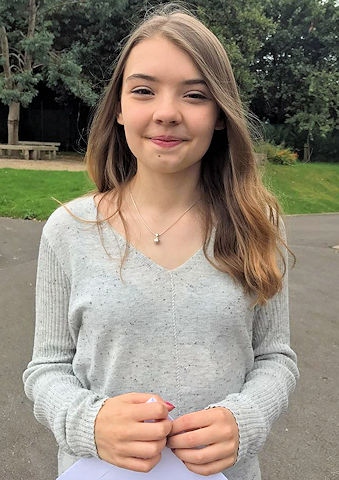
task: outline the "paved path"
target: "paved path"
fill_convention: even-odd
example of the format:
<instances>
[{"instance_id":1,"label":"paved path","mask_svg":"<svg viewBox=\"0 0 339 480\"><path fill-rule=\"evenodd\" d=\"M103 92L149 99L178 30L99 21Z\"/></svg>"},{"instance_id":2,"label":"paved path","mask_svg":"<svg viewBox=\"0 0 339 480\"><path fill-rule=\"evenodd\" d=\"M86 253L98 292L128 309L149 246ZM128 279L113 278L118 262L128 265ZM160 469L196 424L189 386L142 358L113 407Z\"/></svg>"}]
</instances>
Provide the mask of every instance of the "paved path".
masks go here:
<instances>
[{"instance_id":1,"label":"paved path","mask_svg":"<svg viewBox=\"0 0 339 480\"><path fill-rule=\"evenodd\" d=\"M292 396L289 413L278 421L271 434L270 440L261 456L262 460L263 480L337 480L339 476L338 433L339 414L338 405L339 313L339 251L330 247L339 244L339 214L293 216L286 218L290 245L297 257L297 264L290 274L292 345L298 352L301 377L296 393ZM0 377L1 382L0 399L1 428L0 433L0 464L1 480L54 480L56 476L56 448L52 434L34 420L31 403L24 397L21 380L21 375L31 355L33 333L33 303L36 260L42 223L22 220L0 219L0 324L1 354Z\"/></svg>"},{"instance_id":2,"label":"paved path","mask_svg":"<svg viewBox=\"0 0 339 480\"><path fill-rule=\"evenodd\" d=\"M78 155L73 156L69 155L68 156L60 157L56 160L31 160L8 158L0 158L0 168L28 169L29 170L57 170L76 171L80 171L85 170L85 165L82 158Z\"/></svg>"}]
</instances>

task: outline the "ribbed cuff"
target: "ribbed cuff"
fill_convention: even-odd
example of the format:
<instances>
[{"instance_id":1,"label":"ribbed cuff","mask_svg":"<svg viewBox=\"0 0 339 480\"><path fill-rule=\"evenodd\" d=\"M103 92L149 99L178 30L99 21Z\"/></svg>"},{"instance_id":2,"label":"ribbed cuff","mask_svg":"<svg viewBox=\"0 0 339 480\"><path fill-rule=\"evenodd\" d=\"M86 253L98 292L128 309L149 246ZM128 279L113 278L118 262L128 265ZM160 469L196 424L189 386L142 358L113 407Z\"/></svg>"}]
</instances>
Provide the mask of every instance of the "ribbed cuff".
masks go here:
<instances>
[{"instance_id":1,"label":"ribbed cuff","mask_svg":"<svg viewBox=\"0 0 339 480\"><path fill-rule=\"evenodd\" d=\"M268 431L267 425L258 409L250 405L245 405L240 401L235 398L237 394L229 396L227 400L214 404L210 404L207 408L223 407L229 410L233 415L238 426L239 434L239 442L238 455L236 463L245 457L257 455L262 446L265 442L267 437Z\"/></svg>"},{"instance_id":2,"label":"ribbed cuff","mask_svg":"<svg viewBox=\"0 0 339 480\"><path fill-rule=\"evenodd\" d=\"M66 437L68 446L76 456L84 457L89 456L98 457L97 447L96 447L94 427L96 418L100 410L108 397L100 397L91 395L72 412L72 421L68 423L66 419Z\"/></svg>"}]
</instances>

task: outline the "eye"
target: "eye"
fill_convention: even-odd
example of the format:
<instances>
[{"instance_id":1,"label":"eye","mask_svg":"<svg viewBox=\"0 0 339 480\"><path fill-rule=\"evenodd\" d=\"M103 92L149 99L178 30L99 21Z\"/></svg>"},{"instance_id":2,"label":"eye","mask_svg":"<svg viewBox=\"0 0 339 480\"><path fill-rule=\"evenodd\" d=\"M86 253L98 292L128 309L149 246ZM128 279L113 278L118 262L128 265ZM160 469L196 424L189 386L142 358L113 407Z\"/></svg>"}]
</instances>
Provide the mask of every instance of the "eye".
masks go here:
<instances>
[{"instance_id":1,"label":"eye","mask_svg":"<svg viewBox=\"0 0 339 480\"><path fill-rule=\"evenodd\" d=\"M153 93L149 88L145 87L137 87L132 90L131 93L142 96L146 96L153 95Z\"/></svg>"},{"instance_id":2,"label":"eye","mask_svg":"<svg viewBox=\"0 0 339 480\"><path fill-rule=\"evenodd\" d=\"M208 100L208 96L202 92L198 91L190 91L192 92L188 92L185 94L185 98L191 99L194 100Z\"/></svg>"}]
</instances>

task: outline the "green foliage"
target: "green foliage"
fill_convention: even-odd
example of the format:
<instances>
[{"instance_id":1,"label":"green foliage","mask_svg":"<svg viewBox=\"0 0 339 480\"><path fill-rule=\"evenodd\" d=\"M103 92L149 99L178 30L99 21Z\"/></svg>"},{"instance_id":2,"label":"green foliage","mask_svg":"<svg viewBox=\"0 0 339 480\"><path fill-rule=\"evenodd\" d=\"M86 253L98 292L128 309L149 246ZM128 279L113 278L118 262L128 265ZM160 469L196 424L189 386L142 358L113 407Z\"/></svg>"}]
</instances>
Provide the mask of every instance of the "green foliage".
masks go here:
<instances>
[{"instance_id":1,"label":"green foliage","mask_svg":"<svg viewBox=\"0 0 339 480\"><path fill-rule=\"evenodd\" d=\"M271 163L283 165L294 165L298 159L298 155L290 149L286 147L284 148L279 148L275 156L271 158Z\"/></svg>"},{"instance_id":2,"label":"green foliage","mask_svg":"<svg viewBox=\"0 0 339 480\"><path fill-rule=\"evenodd\" d=\"M309 143L314 156L318 159L330 155L332 161L339 161L338 133L339 85L338 65L339 47L338 39L339 11L337 0L239 0L235 2L224 0L191 0L185 4L218 36L228 52L243 99L265 125L265 138L275 143L293 146L301 155L305 143ZM111 75L112 66L123 40L134 25L140 21L148 10L167 2L159 0L44 0L39 2L36 27L33 36L27 37L27 12L28 0L0 0L0 26L5 25L11 54L12 83L5 82L3 73L4 59L0 57L0 101L6 105L14 101L28 106L38 92L39 82L43 82L56 92L57 100L71 103L77 96L85 104L94 105ZM28 54L32 59L32 69L23 68L23 63Z\"/></svg>"},{"instance_id":3,"label":"green foliage","mask_svg":"<svg viewBox=\"0 0 339 480\"><path fill-rule=\"evenodd\" d=\"M291 125L287 124L279 124L263 123L262 126L264 137L267 141L277 145L283 144L284 145L294 145L294 146L298 145L298 134Z\"/></svg>"},{"instance_id":4,"label":"green foliage","mask_svg":"<svg viewBox=\"0 0 339 480\"><path fill-rule=\"evenodd\" d=\"M94 1L85 0L81 2L75 2L66 1L59 5L55 2L46 12L46 16L52 24L55 37L54 46L58 52L68 52L77 64L84 66L81 73L82 78L87 80L96 94L100 94L106 84L111 73L111 67L116 57L119 45L122 39L130 29L131 24L126 28L125 23L131 19L131 12L124 10L129 2L121 0ZM134 9L137 14L142 8L139 1Z\"/></svg>"},{"instance_id":5,"label":"green foliage","mask_svg":"<svg viewBox=\"0 0 339 480\"><path fill-rule=\"evenodd\" d=\"M267 142L260 142L256 147L256 152L266 155L267 161L273 164L284 165L295 165L298 159L298 154L288 147L281 145L277 146L271 143Z\"/></svg>"},{"instance_id":6,"label":"green foliage","mask_svg":"<svg viewBox=\"0 0 339 480\"><path fill-rule=\"evenodd\" d=\"M301 134L305 132L312 140L317 136L326 138L334 129L339 128L339 72L316 71L305 78L304 87L295 93L295 101L304 106L297 111L294 104L286 108L287 115L286 123L291 125Z\"/></svg>"},{"instance_id":7,"label":"green foliage","mask_svg":"<svg viewBox=\"0 0 339 480\"><path fill-rule=\"evenodd\" d=\"M263 0L239 0L236 2L231 2L223 0L201 1L191 2L198 8L197 13L200 18L218 37L225 47L228 53L241 94L244 100L249 100L255 87L255 78L251 73L249 67L255 64L257 56L267 37L272 35L275 29L274 22L265 14Z\"/></svg>"},{"instance_id":8,"label":"green foliage","mask_svg":"<svg viewBox=\"0 0 339 480\"><path fill-rule=\"evenodd\" d=\"M49 54L51 50L53 45L54 37L53 33L47 30L49 25L45 23L44 26L45 30L36 30L32 38L24 38L16 44L19 50L25 52L33 57L36 64L42 63L43 64L48 64L49 58Z\"/></svg>"},{"instance_id":9,"label":"green foliage","mask_svg":"<svg viewBox=\"0 0 339 480\"><path fill-rule=\"evenodd\" d=\"M33 75L29 72L25 71L17 71L19 72L12 75L12 82L15 88L6 88L6 83L4 78L0 76L0 100L4 103L8 105L12 102L17 102L21 103L25 107L29 105L34 97L39 93L36 87L38 83L42 78L40 74Z\"/></svg>"},{"instance_id":10,"label":"green foliage","mask_svg":"<svg viewBox=\"0 0 339 480\"><path fill-rule=\"evenodd\" d=\"M46 82L49 87L57 87L60 83L75 96L82 99L85 104L94 105L98 98L97 94L84 76L82 76L82 67L77 63L75 53L71 51L60 55L54 54L51 58L46 74Z\"/></svg>"},{"instance_id":11,"label":"green foliage","mask_svg":"<svg viewBox=\"0 0 339 480\"><path fill-rule=\"evenodd\" d=\"M266 0L265 14L275 22L275 33L267 38L252 70L257 79L257 87L254 93L251 106L261 119L272 124L286 124L292 127L290 131L298 136L297 142L292 142L298 147L305 142L316 142L317 138L331 136L338 125L338 59L339 51L338 36L339 14L336 0ZM292 136L288 136L290 144Z\"/></svg>"},{"instance_id":12,"label":"green foliage","mask_svg":"<svg viewBox=\"0 0 339 480\"><path fill-rule=\"evenodd\" d=\"M0 60L0 101L6 105L16 101L27 107L38 92L37 87L39 81L44 80L48 86L58 89L63 88L71 95L79 98L88 105L93 105L99 96L96 87L97 79L93 77L88 69L82 67L92 59L93 45L100 50L100 29L108 33L103 40L110 44L109 32L113 30L105 27L112 21L114 13L126 2L112 1L105 1L93 2L89 0L77 2L70 0L61 2L54 0L46 0L37 4L37 14L33 32L28 35L29 25L29 17L28 2L23 0L0 0L0 24L4 26L9 45L11 78L5 79L4 72L1 72L5 59ZM69 30L65 32L65 25L69 25ZM98 65L98 55L94 61ZM88 26L93 26L91 31Z\"/></svg>"}]
</instances>

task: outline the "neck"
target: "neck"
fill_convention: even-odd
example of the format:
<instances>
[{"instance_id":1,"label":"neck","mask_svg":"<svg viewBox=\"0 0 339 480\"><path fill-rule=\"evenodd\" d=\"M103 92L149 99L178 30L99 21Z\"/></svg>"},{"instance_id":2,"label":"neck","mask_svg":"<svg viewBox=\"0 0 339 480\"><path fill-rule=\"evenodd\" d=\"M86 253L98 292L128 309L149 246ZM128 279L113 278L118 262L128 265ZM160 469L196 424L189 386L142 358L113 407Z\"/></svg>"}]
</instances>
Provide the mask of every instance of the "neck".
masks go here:
<instances>
[{"instance_id":1,"label":"neck","mask_svg":"<svg viewBox=\"0 0 339 480\"><path fill-rule=\"evenodd\" d=\"M200 190L197 180L193 177L188 179L186 175L184 179L177 175L166 175L162 176L156 175L146 177L137 173L130 183L129 187L138 203L144 207L142 208L155 207L158 211L181 210L186 208L200 198Z\"/></svg>"}]
</instances>

